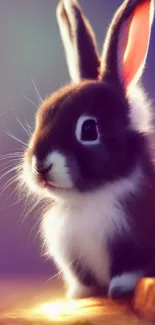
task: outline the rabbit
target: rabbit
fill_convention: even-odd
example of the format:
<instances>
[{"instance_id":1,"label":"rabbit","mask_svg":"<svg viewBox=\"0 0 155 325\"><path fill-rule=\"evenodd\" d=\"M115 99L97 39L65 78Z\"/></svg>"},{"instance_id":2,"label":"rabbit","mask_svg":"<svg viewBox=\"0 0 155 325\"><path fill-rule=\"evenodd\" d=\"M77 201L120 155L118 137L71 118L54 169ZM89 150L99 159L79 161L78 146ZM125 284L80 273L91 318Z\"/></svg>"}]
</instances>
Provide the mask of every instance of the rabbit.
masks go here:
<instances>
[{"instance_id":1,"label":"rabbit","mask_svg":"<svg viewBox=\"0 0 155 325\"><path fill-rule=\"evenodd\" d=\"M41 227L42 239L45 243L48 253L57 267L62 272L68 299L78 299L88 297L104 292L110 297L115 299L133 294L138 279L155 275L155 173L148 139L152 131L151 122L151 104L139 83L145 66L149 43L154 11L154 0L125 0L116 12L108 29L101 58L98 53L94 33L77 0L61 0L56 8L58 22L70 75L71 82L45 99L37 111L35 129L24 153L23 166L21 176L24 186L41 199L48 200L48 209L42 217Z\"/></svg>"}]
</instances>

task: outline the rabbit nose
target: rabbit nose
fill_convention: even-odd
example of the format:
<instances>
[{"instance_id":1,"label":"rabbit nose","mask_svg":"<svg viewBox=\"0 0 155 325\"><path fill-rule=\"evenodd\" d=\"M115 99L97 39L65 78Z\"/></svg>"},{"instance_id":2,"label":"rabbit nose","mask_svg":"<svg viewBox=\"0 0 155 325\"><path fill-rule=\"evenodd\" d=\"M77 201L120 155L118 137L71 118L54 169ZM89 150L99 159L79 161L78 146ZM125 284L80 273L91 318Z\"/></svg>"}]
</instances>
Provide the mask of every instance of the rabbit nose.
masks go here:
<instances>
[{"instance_id":1,"label":"rabbit nose","mask_svg":"<svg viewBox=\"0 0 155 325\"><path fill-rule=\"evenodd\" d=\"M43 164L39 162L36 161L34 167L34 168L39 174L43 174L44 175L48 173L51 169L52 168L52 164L51 164L47 167L43 166Z\"/></svg>"}]
</instances>

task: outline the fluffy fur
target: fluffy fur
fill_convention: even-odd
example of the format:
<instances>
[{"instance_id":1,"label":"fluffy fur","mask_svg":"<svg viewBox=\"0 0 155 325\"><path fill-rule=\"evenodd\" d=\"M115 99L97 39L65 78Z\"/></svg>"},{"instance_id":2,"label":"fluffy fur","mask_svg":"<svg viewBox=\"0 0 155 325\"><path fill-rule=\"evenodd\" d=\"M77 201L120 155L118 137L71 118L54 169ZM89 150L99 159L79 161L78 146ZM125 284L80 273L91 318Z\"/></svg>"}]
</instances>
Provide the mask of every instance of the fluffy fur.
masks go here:
<instances>
[{"instance_id":1,"label":"fluffy fur","mask_svg":"<svg viewBox=\"0 0 155 325\"><path fill-rule=\"evenodd\" d=\"M149 107L141 89L135 83L143 70L147 53L151 27L153 1L143 0L126 0L115 14L105 42L101 63L96 48L93 32L76 0L63 0L58 4L57 15L60 29L67 58L70 74L74 82L61 89L44 101L39 109L36 119L36 127L24 156L23 177L25 182L31 190L41 197L50 198L49 209L43 218L42 227L43 238L49 252L59 269L62 270L63 276L68 285L68 296L74 298L89 296L101 290L108 291L109 296L115 297L129 293L134 289L137 279L144 275L148 276L154 270L155 236L155 202L154 198L155 188L155 180L154 167L151 160L146 133L149 131L150 115ZM131 41L129 30L132 31L132 39L135 43L139 36L138 28L134 28L135 24L141 24L139 17L146 18L144 43L137 47L137 59L131 70L127 70L128 64L132 63L135 57L135 47L130 47ZM86 141L82 141L80 132L86 118L95 120L99 137L94 142L91 135L91 127L83 131L87 132ZM123 59L128 47L127 64Z\"/></svg>"},{"instance_id":2,"label":"fluffy fur","mask_svg":"<svg viewBox=\"0 0 155 325\"><path fill-rule=\"evenodd\" d=\"M82 268L81 273L84 273L86 269L90 270L95 278L97 283L101 286L108 286L110 283L110 274L111 260L109 248L107 244L108 239L113 239L118 233L118 236L131 236L132 229L130 223L127 219L123 206L119 201L120 199L125 201L127 194L135 195L141 185L142 181L140 168L137 168L127 179L123 179L103 187L95 192L89 193L83 195L79 194L71 194L68 198L60 199L55 204L44 217L43 226L44 241L45 241L51 255L53 256L58 267L63 270L64 277L72 291L75 285L77 290L77 279L74 278L74 272L72 272L72 263L78 259L80 264L82 261Z\"/></svg>"},{"instance_id":3,"label":"fluffy fur","mask_svg":"<svg viewBox=\"0 0 155 325\"><path fill-rule=\"evenodd\" d=\"M127 96L130 104L131 111L130 109L130 116L132 127L136 130L138 130L143 133L150 134L152 130L152 116L151 101L150 101L141 86L131 85L129 89L128 88L128 92Z\"/></svg>"}]
</instances>

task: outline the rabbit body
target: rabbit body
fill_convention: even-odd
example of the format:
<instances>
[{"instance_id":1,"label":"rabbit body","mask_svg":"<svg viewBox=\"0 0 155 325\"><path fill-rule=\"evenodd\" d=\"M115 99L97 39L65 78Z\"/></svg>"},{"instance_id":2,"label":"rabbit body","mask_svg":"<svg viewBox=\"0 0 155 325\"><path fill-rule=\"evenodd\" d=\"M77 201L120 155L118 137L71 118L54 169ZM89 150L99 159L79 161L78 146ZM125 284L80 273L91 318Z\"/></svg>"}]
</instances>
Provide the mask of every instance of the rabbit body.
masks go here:
<instances>
[{"instance_id":1,"label":"rabbit body","mask_svg":"<svg viewBox=\"0 0 155 325\"><path fill-rule=\"evenodd\" d=\"M119 236L121 241L121 237L125 237L132 241L132 229L125 210L120 202L121 199L124 202L129 193L134 195L138 191L141 180L141 174L139 168L132 173L128 179L117 181L113 184L108 185L94 192L80 196L76 196L71 200L56 202L52 208L47 213L44 217L43 228L45 240L49 253L54 259L59 269L63 271L64 277L71 290L69 292L69 297L79 297L94 294L97 286L105 288L109 287L112 276L111 272L112 263L118 263L112 259L112 250L109 243L119 242ZM137 266L133 273L134 274L143 274L144 270ZM125 254L122 254L122 259L125 259ZM132 271L129 277L133 278ZM131 250L130 255L135 254ZM136 266L132 265L133 270ZM133 280L129 279L130 283Z\"/></svg>"}]
</instances>

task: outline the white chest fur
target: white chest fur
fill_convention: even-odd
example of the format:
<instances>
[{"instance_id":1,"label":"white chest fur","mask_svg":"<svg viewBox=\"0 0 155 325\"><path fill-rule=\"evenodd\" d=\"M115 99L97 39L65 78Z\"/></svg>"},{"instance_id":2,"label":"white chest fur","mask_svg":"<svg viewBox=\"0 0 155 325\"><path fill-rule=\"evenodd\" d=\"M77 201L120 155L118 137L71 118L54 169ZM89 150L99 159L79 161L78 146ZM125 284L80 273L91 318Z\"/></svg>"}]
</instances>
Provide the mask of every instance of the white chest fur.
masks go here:
<instances>
[{"instance_id":1,"label":"white chest fur","mask_svg":"<svg viewBox=\"0 0 155 325\"><path fill-rule=\"evenodd\" d=\"M71 200L59 201L53 205L53 206L44 217L43 230L46 243L49 252L53 257L59 268L64 271L64 273L70 272L70 266L73 261L79 258L88 266L95 275L100 284L108 284L110 280L110 265L111 263L110 256L107 245L107 239L125 232L129 232L130 228L128 223L127 218L121 205L119 199L123 200L125 197L136 190L140 179L140 170L136 169L134 173L128 178L106 186L96 191L82 196L78 196Z\"/></svg>"}]
</instances>

